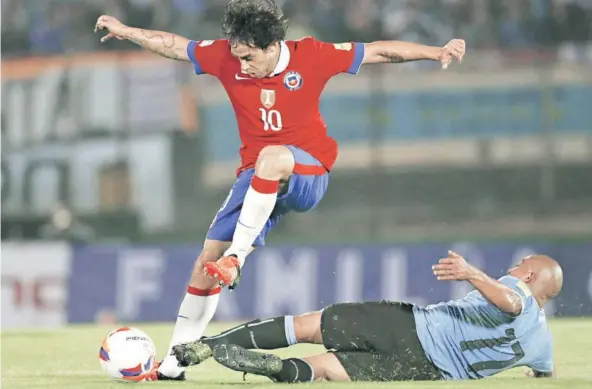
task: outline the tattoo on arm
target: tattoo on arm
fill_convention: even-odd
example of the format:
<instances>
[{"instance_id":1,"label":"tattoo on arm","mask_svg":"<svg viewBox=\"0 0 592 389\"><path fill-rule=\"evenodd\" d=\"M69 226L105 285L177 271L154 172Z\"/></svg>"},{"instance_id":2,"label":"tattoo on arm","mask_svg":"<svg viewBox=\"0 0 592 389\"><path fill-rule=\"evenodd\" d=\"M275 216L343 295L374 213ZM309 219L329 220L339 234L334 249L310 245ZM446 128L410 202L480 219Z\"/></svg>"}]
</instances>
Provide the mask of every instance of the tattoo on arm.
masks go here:
<instances>
[{"instance_id":1,"label":"tattoo on arm","mask_svg":"<svg viewBox=\"0 0 592 389\"><path fill-rule=\"evenodd\" d=\"M510 300L514 306L518 306L520 308L515 312L513 312L517 315L520 313L523 307L522 306L522 300L520 296L517 292L512 292L509 297Z\"/></svg>"},{"instance_id":2,"label":"tattoo on arm","mask_svg":"<svg viewBox=\"0 0 592 389\"><path fill-rule=\"evenodd\" d=\"M174 50L175 46L175 36L171 33L167 38L162 34L155 32L150 32L145 30L141 30L143 36L149 41L155 40L161 44L154 45L154 49L160 54L166 57L176 59L180 59L179 54Z\"/></svg>"},{"instance_id":3,"label":"tattoo on arm","mask_svg":"<svg viewBox=\"0 0 592 389\"><path fill-rule=\"evenodd\" d=\"M185 59L185 47L177 47L177 42L175 34L139 29L137 34L130 34L130 40L138 45L154 52L162 56L173 59L180 60Z\"/></svg>"},{"instance_id":4,"label":"tattoo on arm","mask_svg":"<svg viewBox=\"0 0 592 389\"><path fill-rule=\"evenodd\" d=\"M381 54L386 60L387 58L387 62L392 63L401 63L405 62L403 58L403 57L398 54L394 53L383 53Z\"/></svg>"}]
</instances>

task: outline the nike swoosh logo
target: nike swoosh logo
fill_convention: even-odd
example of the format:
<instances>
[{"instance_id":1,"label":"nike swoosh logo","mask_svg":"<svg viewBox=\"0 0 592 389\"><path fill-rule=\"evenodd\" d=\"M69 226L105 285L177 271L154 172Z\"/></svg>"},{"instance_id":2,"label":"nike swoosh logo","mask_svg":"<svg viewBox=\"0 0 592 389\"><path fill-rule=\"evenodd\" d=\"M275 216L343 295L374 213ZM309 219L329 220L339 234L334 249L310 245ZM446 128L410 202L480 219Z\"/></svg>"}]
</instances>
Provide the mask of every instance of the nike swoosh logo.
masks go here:
<instances>
[{"instance_id":1,"label":"nike swoosh logo","mask_svg":"<svg viewBox=\"0 0 592 389\"><path fill-rule=\"evenodd\" d=\"M237 74L235 76L236 81L237 80L248 80L251 78L247 77L242 77Z\"/></svg>"}]
</instances>

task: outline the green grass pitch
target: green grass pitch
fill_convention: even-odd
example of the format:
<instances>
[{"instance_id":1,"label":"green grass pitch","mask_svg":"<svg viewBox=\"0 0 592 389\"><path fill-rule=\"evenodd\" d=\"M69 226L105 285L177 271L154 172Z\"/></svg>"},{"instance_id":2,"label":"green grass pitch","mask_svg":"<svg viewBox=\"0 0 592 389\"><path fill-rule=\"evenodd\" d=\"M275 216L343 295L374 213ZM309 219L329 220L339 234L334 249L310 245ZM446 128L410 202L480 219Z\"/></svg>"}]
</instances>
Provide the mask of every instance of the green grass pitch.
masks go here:
<instances>
[{"instance_id":1,"label":"green grass pitch","mask_svg":"<svg viewBox=\"0 0 592 389\"><path fill-rule=\"evenodd\" d=\"M103 372L98 361L98 351L102 339L113 327L91 325L87 326L73 326L53 331L3 331L1 335L1 385L2 389L19 388L77 389L90 388L108 389L136 385L143 387L176 388L188 388L195 387L203 389L240 386L246 388L273 388L278 386L265 378L250 376L243 382L242 375L225 369L211 361L188 370L188 380L184 382L157 382L130 384L110 381ZM352 384L346 383L314 383L315 387L330 387L336 389L344 387L368 388L373 387L392 387L418 389L423 388L446 388L469 387L502 389L506 387L525 389L532 388L592 388L592 319L553 319L551 323L555 344L558 378L550 380L532 379L524 376L525 368L518 368L487 380L461 382L365 383ZM172 324L136 324L135 326L147 332L155 342L160 357L167 346L172 329ZM279 352L285 356L302 356L323 352L319 346L300 346ZM229 325L216 324L210 327L210 334L228 328ZM299 387L311 385L304 384Z\"/></svg>"}]
</instances>

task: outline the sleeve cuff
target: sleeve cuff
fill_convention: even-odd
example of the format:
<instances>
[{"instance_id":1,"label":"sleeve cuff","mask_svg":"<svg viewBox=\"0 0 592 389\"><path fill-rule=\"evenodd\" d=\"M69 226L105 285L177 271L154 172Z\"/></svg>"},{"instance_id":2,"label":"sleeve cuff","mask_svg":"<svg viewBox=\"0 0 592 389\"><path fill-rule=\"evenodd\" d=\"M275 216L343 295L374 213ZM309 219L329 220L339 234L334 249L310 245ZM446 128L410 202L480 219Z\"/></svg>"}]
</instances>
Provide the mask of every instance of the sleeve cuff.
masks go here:
<instances>
[{"instance_id":1,"label":"sleeve cuff","mask_svg":"<svg viewBox=\"0 0 592 389\"><path fill-rule=\"evenodd\" d=\"M364 43L361 43L357 42L355 43L354 44L354 58L351 66L348 71L349 74L357 75L359 73L364 57L365 51L365 47Z\"/></svg>"},{"instance_id":2,"label":"sleeve cuff","mask_svg":"<svg viewBox=\"0 0 592 389\"><path fill-rule=\"evenodd\" d=\"M195 41L191 40L187 46L187 54L191 62L193 63L194 67L195 74L200 75L200 74L204 74L204 72L201 66L197 60L195 56L195 50L197 46L197 41Z\"/></svg>"}]
</instances>

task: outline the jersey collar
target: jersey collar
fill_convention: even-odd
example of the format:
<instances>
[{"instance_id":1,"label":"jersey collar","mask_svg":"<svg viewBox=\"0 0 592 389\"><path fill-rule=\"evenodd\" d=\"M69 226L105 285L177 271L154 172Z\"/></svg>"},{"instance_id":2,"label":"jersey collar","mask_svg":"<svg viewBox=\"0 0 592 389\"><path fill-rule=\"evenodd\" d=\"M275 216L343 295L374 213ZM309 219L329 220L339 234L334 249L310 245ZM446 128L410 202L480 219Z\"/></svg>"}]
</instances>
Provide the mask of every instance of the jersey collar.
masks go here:
<instances>
[{"instance_id":1,"label":"jersey collar","mask_svg":"<svg viewBox=\"0 0 592 389\"><path fill-rule=\"evenodd\" d=\"M291 55L289 48L284 41L280 41L280 53L277 65L272 73L269 77L274 77L286 70L290 61Z\"/></svg>"}]
</instances>

